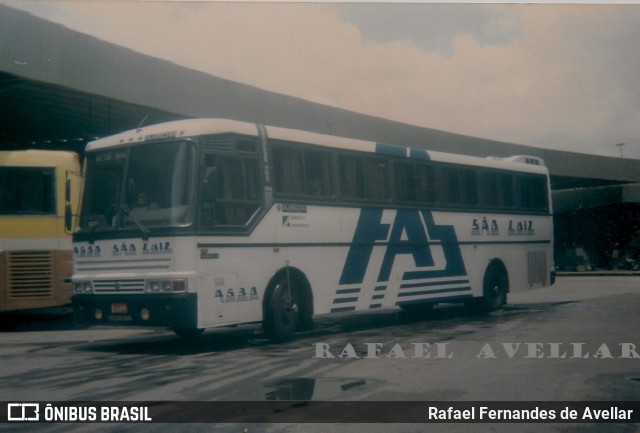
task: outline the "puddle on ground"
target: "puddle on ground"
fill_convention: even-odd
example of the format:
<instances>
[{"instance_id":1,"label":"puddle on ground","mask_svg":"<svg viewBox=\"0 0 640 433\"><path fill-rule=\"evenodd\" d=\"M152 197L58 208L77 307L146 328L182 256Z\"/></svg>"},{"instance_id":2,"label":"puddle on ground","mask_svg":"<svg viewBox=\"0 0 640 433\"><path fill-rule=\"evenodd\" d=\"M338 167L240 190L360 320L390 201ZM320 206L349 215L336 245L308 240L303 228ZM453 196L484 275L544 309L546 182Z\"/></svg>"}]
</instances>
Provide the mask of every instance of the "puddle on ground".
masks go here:
<instances>
[{"instance_id":1,"label":"puddle on ground","mask_svg":"<svg viewBox=\"0 0 640 433\"><path fill-rule=\"evenodd\" d=\"M352 393L368 389L368 386L372 384L372 381L365 379L343 378L323 378L319 380L312 378L304 378L285 378L265 383L264 387L270 390L265 393L265 399L270 401L279 400L312 401L310 400L331 400L340 398L346 392Z\"/></svg>"}]
</instances>

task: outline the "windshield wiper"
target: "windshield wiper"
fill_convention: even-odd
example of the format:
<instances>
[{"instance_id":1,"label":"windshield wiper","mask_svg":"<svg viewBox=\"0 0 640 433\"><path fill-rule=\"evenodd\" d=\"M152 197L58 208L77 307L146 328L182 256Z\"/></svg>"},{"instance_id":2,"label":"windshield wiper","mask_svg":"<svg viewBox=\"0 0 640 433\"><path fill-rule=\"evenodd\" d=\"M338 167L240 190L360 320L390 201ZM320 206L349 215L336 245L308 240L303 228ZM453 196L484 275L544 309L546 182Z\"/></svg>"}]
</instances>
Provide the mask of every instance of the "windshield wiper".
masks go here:
<instances>
[{"instance_id":1,"label":"windshield wiper","mask_svg":"<svg viewBox=\"0 0 640 433\"><path fill-rule=\"evenodd\" d=\"M142 239L146 242L149 238L150 231L142 223L126 204L122 203L121 208L125 215L131 218L131 219L136 225L142 233Z\"/></svg>"}]
</instances>

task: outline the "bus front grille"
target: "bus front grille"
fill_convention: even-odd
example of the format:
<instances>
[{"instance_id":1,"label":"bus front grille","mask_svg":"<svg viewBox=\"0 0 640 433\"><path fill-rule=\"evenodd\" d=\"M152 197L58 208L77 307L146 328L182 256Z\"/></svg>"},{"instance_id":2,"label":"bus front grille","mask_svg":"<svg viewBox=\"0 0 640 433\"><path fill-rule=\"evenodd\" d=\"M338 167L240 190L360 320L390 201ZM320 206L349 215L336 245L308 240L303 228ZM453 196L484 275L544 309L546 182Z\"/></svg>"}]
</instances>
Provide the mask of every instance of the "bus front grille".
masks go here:
<instances>
[{"instance_id":1,"label":"bus front grille","mask_svg":"<svg viewBox=\"0 0 640 433\"><path fill-rule=\"evenodd\" d=\"M104 260L99 258L77 258L75 262L76 271L81 273L88 272L115 272L119 271L128 272L143 272L165 270L171 269L172 262L170 257L133 257L116 260L112 259L108 260Z\"/></svg>"},{"instance_id":2,"label":"bus front grille","mask_svg":"<svg viewBox=\"0 0 640 433\"><path fill-rule=\"evenodd\" d=\"M55 259L53 251L15 251L7 253L7 275L8 299L33 298L42 298L54 296L55 278Z\"/></svg>"},{"instance_id":3,"label":"bus front grille","mask_svg":"<svg viewBox=\"0 0 640 433\"><path fill-rule=\"evenodd\" d=\"M120 293L124 294L135 293L144 293L145 287L145 279L114 279L112 280L93 280L94 293Z\"/></svg>"}]
</instances>

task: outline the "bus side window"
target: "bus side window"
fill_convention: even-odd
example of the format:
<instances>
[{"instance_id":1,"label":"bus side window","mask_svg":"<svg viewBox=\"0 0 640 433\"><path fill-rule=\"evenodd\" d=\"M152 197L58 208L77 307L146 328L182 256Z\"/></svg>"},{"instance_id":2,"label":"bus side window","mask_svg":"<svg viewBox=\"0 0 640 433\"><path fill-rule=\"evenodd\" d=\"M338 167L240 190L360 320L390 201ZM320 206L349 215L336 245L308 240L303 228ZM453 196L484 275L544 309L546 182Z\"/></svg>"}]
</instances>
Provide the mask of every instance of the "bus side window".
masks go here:
<instances>
[{"instance_id":1,"label":"bus side window","mask_svg":"<svg viewBox=\"0 0 640 433\"><path fill-rule=\"evenodd\" d=\"M394 182L395 192L397 200L403 203L413 203L418 201L418 176L415 170L415 163L398 162L394 162Z\"/></svg>"},{"instance_id":2,"label":"bus side window","mask_svg":"<svg viewBox=\"0 0 640 433\"><path fill-rule=\"evenodd\" d=\"M445 191L446 191L445 198L445 203L451 205L457 205L461 203L461 198L460 171L459 169L452 167L447 167L442 169Z\"/></svg>"},{"instance_id":3,"label":"bus side window","mask_svg":"<svg viewBox=\"0 0 640 433\"><path fill-rule=\"evenodd\" d=\"M546 189L546 181L543 177L525 176L527 175L518 177L518 183L520 195L520 205L524 208L528 209L545 210L545 212L548 208L546 196L547 196Z\"/></svg>"},{"instance_id":4,"label":"bus side window","mask_svg":"<svg viewBox=\"0 0 640 433\"><path fill-rule=\"evenodd\" d=\"M217 174L216 183L217 199L215 211L215 222L220 225L243 226L247 224L261 204L260 187L260 178L258 164L258 160L254 158L243 158L225 157L218 159L216 169Z\"/></svg>"},{"instance_id":5,"label":"bus side window","mask_svg":"<svg viewBox=\"0 0 640 433\"><path fill-rule=\"evenodd\" d=\"M201 216L202 224L207 226L215 224L215 216L216 180L215 155L206 154L205 157L205 164L202 181L201 212Z\"/></svg>"},{"instance_id":6,"label":"bus side window","mask_svg":"<svg viewBox=\"0 0 640 433\"><path fill-rule=\"evenodd\" d=\"M339 155L339 168L340 190L343 197L348 198L365 198L364 175L364 171L362 158L356 157L349 155Z\"/></svg>"},{"instance_id":7,"label":"bus side window","mask_svg":"<svg viewBox=\"0 0 640 433\"><path fill-rule=\"evenodd\" d=\"M389 163L385 160L381 158L371 157L365 157L350 155L340 155L338 162L340 185L341 193L344 198L355 199L364 199L372 201L383 202L390 200L391 194L389 178L390 174Z\"/></svg>"},{"instance_id":8,"label":"bus side window","mask_svg":"<svg viewBox=\"0 0 640 433\"><path fill-rule=\"evenodd\" d=\"M275 192L284 196L304 196L308 199L328 197L333 196L331 161L331 153L327 151L299 148L293 145L276 142L272 148L273 169Z\"/></svg>"},{"instance_id":9,"label":"bus side window","mask_svg":"<svg viewBox=\"0 0 640 433\"><path fill-rule=\"evenodd\" d=\"M304 164L301 150L290 146L284 146L277 144L273 148L274 171L275 187L276 192L286 194L296 195L304 193Z\"/></svg>"},{"instance_id":10,"label":"bus side window","mask_svg":"<svg viewBox=\"0 0 640 433\"><path fill-rule=\"evenodd\" d=\"M488 207L495 208L499 206L498 183L498 178L496 173L490 172L482 172L480 176L480 183L481 201L482 205Z\"/></svg>"},{"instance_id":11,"label":"bus side window","mask_svg":"<svg viewBox=\"0 0 640 433\"><path fill-rule=\"evenodd\" d=\"M463 204L468 205L474 206L478 204L477 174L474 169L461 169L462 191L462 198Z\"/></svg>"},{"instance_id":12,"label":"bus side window","mask_svg":"<svg viewBox=\"0 0 640 433\"><path fill-rule=\"evenodd\" d=\"M315 151L307 150L304 155L305 167L305 181L306 187L305 192L308 196L325 197L333 195L331 176L331 156L329 152L321 151Z\"/></svg>"},{"instance_id":13,"label":"bus side window","mask_svg":"<svg viewBox=\"0 0 640 433\"><path fill-rule=\"evenodd\" d=\"M435 203L437 200L436 194L437 190L436 187L436 176L434 167L426 164L418 164L416 168L417 201L424 203Z\"/></svg>"},{"instance_id":14,"label":"bus side window","mask_svg":"<svg viewBox=\"0 0 640 433\"><path fill-rule=\"evenodd\" d=\"M364 166L363 168L364 172L365 197L370 200L381 201L388 201L391 197L389 183L389 165L386 160L378 158L367 158L363 160Z\"/></svg>"},{"instance_id":15,"label":"bus side window","mask_svg":"<svg viewBox=\"0 0 640 433\"><path fill-rule=\"evenodd\" d=\"M501 206L505 208L512 208L515 204L515 198L513 188L513 176L509 174L499 174L499 186L501 202Z\"/></svg>"}]
</instances>

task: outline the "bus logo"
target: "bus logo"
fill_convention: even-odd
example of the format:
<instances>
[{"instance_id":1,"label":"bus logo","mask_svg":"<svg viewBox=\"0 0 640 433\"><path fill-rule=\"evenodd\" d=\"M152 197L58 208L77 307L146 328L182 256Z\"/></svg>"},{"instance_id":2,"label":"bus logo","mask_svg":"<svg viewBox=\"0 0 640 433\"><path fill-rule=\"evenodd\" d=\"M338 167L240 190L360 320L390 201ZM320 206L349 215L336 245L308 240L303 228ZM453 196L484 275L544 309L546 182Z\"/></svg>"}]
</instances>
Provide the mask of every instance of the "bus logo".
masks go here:
<instances>
[{"instance_id":1,"label":"bus logo","mask_svg":"<svg viewBox=\"0 0 640 433\"><path fill-rule=\"evenodd\" d=\"M376 208L362 209L348 254L339 281L338 296L334 300L335 305L358 301L358 296L354 297L355 289L347 291L352 294L347 298L338 297L341 293L346 293L345 286L358 287L363 283L368 272L377 273L376 283L381 292L384 284L389 282L396 259L406 255L412 259L415 266L402 270L398 297L403 299L397 303L410 302L418 297L435 293L449 292L453 296L470 293L469 282L454 227L450 225L436 225L430 211L423 210L400 209L395 211ZM370 262L376 245L386 247L379 269ZM438 248L441 252L435 260L432 248ZM345 307L341 306L334 311L344 311ZM380 294L374 295L374 299L381 299Z\"/></svg>"}]
</instances>

